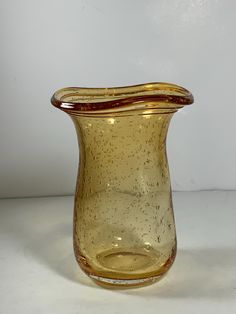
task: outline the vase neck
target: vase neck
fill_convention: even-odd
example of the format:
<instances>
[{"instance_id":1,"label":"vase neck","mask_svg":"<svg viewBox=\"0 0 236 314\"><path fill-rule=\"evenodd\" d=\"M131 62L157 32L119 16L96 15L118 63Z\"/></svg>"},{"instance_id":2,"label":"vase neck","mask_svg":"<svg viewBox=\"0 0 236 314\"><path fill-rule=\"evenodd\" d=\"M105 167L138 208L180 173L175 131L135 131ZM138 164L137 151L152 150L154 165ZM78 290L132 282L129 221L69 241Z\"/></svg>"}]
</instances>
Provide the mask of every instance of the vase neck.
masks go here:
<instances>
[{"instance_id":1,"label":"vase neck","mask_svg":"<svg viewBox=\"0 0 236 314\"><path fill-rule=\"evenodd\" d=\"M168 166L166 156L166 137L170 120L173 114L155 114L151 115L143 115L97 118L71 115L77 131L80 151L80 173L81 177L85 178L85 182L80 185L80 193L87 195L94 192L99 187L101 191L109 189L119 192L132 194L133 193L139 193L144 194L157 191L159 185L168 192L170 188ZM142 184L137 187L134 182L137 175L141 178ZM154 182L150 182L150 178L153 178ZM155 172L155 177L151 174Z\"/></svg>"}]
</instances>

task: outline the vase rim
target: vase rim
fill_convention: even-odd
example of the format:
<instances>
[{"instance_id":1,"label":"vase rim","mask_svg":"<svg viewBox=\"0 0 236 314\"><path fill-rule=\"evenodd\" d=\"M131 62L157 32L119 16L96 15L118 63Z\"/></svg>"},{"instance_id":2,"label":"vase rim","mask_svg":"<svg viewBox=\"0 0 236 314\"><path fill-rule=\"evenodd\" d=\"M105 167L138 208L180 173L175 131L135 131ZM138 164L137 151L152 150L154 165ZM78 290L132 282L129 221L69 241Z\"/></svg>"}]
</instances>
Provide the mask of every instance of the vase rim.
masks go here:
<instances>
[{"instance_id":1,"label":"vase rim","mask_svg":"<svg viewBox=\"0 0 236 314\"><path fill-rule=\"evenodd\" d=\"M121 112L151 109L170 110L176 110L186 105L189 105L193 103L193 95L186 89L180 86L174 84L161 82L154 82L148 83L120 87L98 88L76 87L71 87L63 88L55 92L51 99L51 103L56 107L68 113L75 114L93 114L119 113Z\"/></svg>"}]
</instances>

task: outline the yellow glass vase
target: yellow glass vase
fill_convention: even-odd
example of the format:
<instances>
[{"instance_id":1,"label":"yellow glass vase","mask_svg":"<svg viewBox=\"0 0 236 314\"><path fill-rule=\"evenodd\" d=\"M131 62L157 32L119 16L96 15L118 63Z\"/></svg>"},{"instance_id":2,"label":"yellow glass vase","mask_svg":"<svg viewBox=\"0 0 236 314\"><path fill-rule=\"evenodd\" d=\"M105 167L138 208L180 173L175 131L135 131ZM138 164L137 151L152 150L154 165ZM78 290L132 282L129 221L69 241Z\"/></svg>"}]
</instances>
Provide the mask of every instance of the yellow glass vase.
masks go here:
<instances>
[{"instance_id":1,"label":"yellow glass vase","mask_svg":"<svg viewBox=\"0 0 236 314\"><path fill-rule=\"evenodd\" d=\"M108 287L129 287L146 285L157 281L162 275L166 273L174 261L176 253L176 236L172 202L171 188L166 149L166 139L169 123L174 113L180 108L193 102L193 96L185 89L176 85L164 83L150 83L134 86L111 88L77 88L72 87L61 89L54 94L51 101L53 105L69 114L74 123L78 137L80 156L74 210L74 246L75 256L82 270L100 285Z\"/></svg>"}]
</instances>

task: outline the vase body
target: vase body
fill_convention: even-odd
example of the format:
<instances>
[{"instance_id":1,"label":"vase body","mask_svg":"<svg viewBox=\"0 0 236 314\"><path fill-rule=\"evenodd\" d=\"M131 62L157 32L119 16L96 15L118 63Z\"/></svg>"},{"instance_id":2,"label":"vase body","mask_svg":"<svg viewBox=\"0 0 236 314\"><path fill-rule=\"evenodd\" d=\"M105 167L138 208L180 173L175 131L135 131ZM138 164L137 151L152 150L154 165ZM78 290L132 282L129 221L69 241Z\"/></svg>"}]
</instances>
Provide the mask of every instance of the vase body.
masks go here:
<instances>
[{"instance_id":1,"label":"vase body","mask_svg":"<svg viewBox=\"0 0 236 314\"><path fill-rule=\"evenodd\" d=\"M54 96L53 104L68 113L74 122L78 138L80 155L77 183L75 195L74 218L74 248L75 256L82 270L99 284L108 287L128 287L145 285L156 281L167 272L174 260L176 253L176 235L171 193L171 188L166 149L166 139L169 123L174 113L185 104L192 102L192 96L183 89L179 92L170 91L168 95L163 94L163 86L159 83L154 83L159 90L153 93L153 88L146 91L148 84L137 86L142 92L126 87L123 92L118 89L77 89L60 91L62 96ZM173 89L177 86L168 84Z\"/></svg>"}]
</instances>

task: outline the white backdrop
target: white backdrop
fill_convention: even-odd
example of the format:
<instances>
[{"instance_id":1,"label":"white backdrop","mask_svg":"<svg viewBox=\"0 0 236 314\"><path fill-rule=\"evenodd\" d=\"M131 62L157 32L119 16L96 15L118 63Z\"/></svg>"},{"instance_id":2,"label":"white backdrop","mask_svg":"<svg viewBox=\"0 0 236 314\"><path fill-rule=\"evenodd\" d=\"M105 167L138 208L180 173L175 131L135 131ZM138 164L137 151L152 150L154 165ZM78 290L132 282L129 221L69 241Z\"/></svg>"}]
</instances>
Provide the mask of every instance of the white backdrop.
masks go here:
<instances>
[{"instance_id":1,"label":"white backdrop","mask_svg":"<svg viewBox=\"0 0 236 314\"><path fill-rule=\"evenodd\" d=\"M0 78L1 105L0 126L0 197L7 197L73 194L77 169L78 153L76 135L71 121L66 115L50 106L50 97L56 89L67 86L89 86L102 87L134 84L153 81L164 81L179 84L192 91L195 97L195 104L178 112L173 118L168 137L168 150L173 189L179 190L222 189L236 189L236 146L235 142L236 126L235 120L236 110L235 98L236 46L235 40L236 18L236 1L198 0L132 0L101 0L97 1L81 0L14 0L0 0L0 32L1 38L0 61L1 65Z\"/></svg>"}]
</instances>

